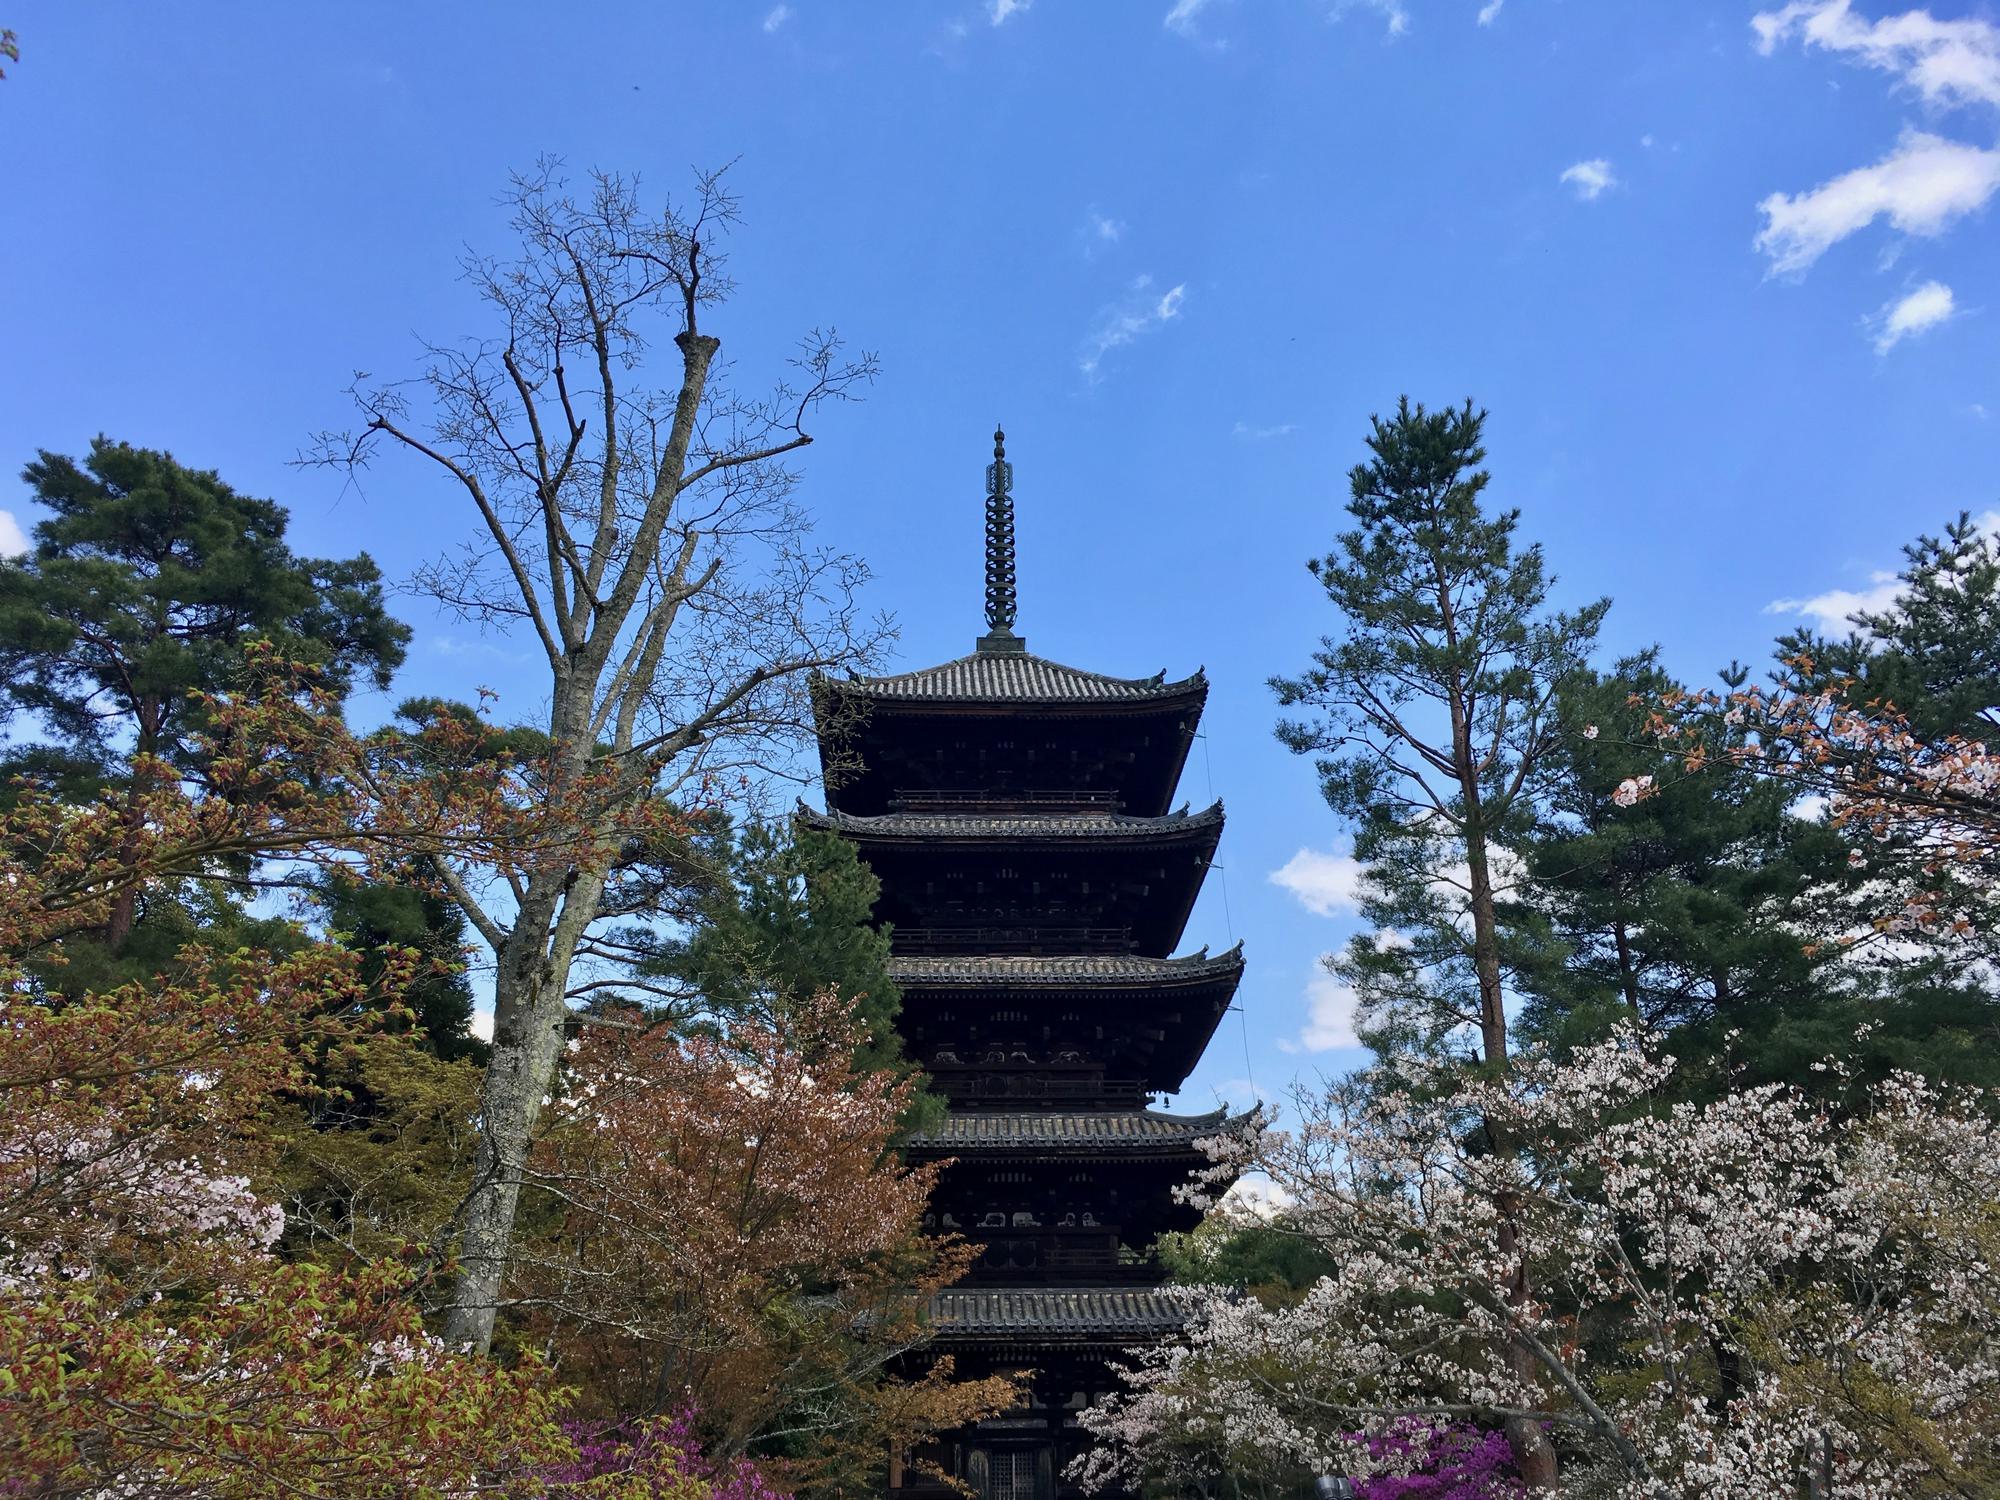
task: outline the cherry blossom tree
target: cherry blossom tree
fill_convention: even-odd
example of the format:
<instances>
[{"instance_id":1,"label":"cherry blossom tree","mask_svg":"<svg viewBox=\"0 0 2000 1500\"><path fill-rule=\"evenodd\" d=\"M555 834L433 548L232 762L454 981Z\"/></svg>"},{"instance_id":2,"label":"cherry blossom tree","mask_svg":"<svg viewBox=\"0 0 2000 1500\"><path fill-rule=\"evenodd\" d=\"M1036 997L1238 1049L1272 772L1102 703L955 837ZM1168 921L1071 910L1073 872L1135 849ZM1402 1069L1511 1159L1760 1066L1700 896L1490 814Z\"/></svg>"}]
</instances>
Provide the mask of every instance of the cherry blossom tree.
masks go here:
<instances>
[{"instance_id":1,"label":"cherry blossom tree","mask_svg":"<svg viewBox=\"0 0 2000 1500\"><path fill-rule=\"evenodd\" d=\"M1104 1443L1082 1474L1092 1484L1194 1477L1237 1454L1279 1455L1305 1473L1407 1473L1411 1455L1370 1440L1406 1421L1543 1424L1566 1455L1565 1492L1663 1500L1693 1493L1747 1499L1792 1491L1806 1472L1830 1472L1838 1495L1989 1495L2000 1478L2000 1269L2000 1134L1993 1097L1895 1075L1863 1091L1866 1106L1847 1115L1782 1084L1740 1088L1706 1104L1658 1102L1675 1065L1626 1033L1560 1061L1528 1054L1506 1076L1479 1078L1413 1064L1407 1089L1300 1091L1293 1129L1258 1128L1210 1143L1219 1183L1255 1166L1295 1200L1277 1225L1310 1241L1338 1266L1289 1307L1209 1293L1190 1340L1143 1356L1125 1393L1084 1419ZM1492 1234L1499 1203L1510 1204L1522 1231L1511 1255ZM1527 1348L1535 1366L1526 1378L1499 1351ZM1536 1298L1514 1297L1524 1261Z\"/></svg>"},{"instance_id":2,"label":"cherry blossom tree","mask_svg":"<svg viewBox=\"0 0 2000 1500\"><path fill-rule=\"evenodd\" d=\"M1925 733L1886 700L1852 701L1853 678L1837 678L1804 690L1750 686L1724 693L1672 693L1649 705L1642 738L1662 754L1662 776L1695 777L1720 763L1749 768L1812 801L1853 841L1849 864L1873 877L1857 898L1847 930L1833 939L1843 948L1907 951L1910 944L1956 949L1966 964L1986 965L2000 956L2000 755L1982 738L1956 733ZM1661 782L1649 775L1630 778L1617 789L1621 803L1631 806L1658 794ZM1800 659L1788 666L1795 678L1819 679L1816 662Z\"/></svg>"}]
</instances>

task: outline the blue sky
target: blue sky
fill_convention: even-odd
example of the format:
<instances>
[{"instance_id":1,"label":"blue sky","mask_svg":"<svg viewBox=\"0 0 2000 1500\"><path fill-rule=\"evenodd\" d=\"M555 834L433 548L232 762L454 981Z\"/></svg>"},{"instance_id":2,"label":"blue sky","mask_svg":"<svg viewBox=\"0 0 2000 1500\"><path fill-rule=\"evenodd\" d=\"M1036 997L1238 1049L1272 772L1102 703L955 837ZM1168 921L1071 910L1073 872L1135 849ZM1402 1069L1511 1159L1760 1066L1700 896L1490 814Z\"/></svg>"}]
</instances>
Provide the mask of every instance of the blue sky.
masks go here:
<instances>
[{"instance_id":1,"label":"blue sky","mask_svg":"<svg viewBox=\"0 0 2000 1500\"><path fill-rule=\"evenodd\" d=\"M2000 17L1987 5L1693 0L1191 0L820 4L774 5L13 5L22 58L0 85L1 278L0 459L16 470L38 447L77 452L96 431L172 451L290 507L301 551L372 554L399 579L469 523L453 495L420 470L383 471L359 491L286 465L311 430L341 423L350 373L412 371L416 334L448 339L482 326L453 269L461 245L506 248L495 198L508 172L549 151L679 189L690 166L731 160L749 221L733 246L741 297L710 323L749 384L808 326L831 323L884 361L867 403L828 415L804 470L823 537L872 562L872 602L897 614L906 667L963 653L979 629L979 481L995 418L1006 422L1020 512L1022 631L1039 653L1120 675L1207 668L1215 690L1184 792L1226 797L1232 821L1188 944L1248 941L1250 977L1184 1102L1346 1064L1339 1003L1314 961L1349 932L1339 830L1317 800L1310 770L1274 745L1267 676L1296 669L1331 618L1301 562L1328 545L1367 416L1398 396L1488 407L1493 492L1547 548L1565 600L1613 595L1605 654L1653 642L1690 678L1764 654L1799 602L1874 589L1914 531L2000 503L2000 266L1991 201L2000 187ZM404 598L418 637L398 691L535 693L509 642L473 636ZM14 485L0 499L16 528L35 515Z\"/></svg>"}]
</instances>

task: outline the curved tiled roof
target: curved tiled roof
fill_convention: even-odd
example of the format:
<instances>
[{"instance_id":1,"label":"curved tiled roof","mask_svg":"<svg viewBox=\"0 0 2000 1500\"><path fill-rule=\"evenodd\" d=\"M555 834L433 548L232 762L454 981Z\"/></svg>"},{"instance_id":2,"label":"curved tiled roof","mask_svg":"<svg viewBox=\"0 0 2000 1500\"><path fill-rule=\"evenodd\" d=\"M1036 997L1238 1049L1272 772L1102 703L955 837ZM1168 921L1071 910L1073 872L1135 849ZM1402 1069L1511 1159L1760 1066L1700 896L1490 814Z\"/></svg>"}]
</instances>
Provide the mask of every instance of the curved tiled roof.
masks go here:
<instances>
[{"instance_id":1,"label":"curved tiled roof","mask_svg":"<svg viewBox=\"0 0 2000 1500\"><path fill-rule=\"evenodd\" d=\"M1081 1151L1168 1148L1192 1149L1195 1140L1214 1135L1234 1123L1224 1108L1199 1116L1177 1116L1146 1110L1081 1111L1061 1113L967 1112L949 1114L936 1128L910 1139L912 1149L959 1152L984 1148Z\"/></svg>"},{"instance_id":2,"label":"curved tiled roof","mask_svg":"<svg viewBox=\"0 0 2000 1500\"><path fill-rule=\"evenodd\" d=\"M1010 1289L963 1288L940 1292L931 1299L930 1312L936 1331L944 1337L1003 1337L1015 1342L1088 1338L1141 1338L1178 1332L1188 1320L1185 1297L1169 1287Z\"/></svg>"},{"instance_id":3,"label":"curved tiled roof","mask_svg":"<svg viewBox=\"0 0 2000 1500\"><path fill-rule=\"evenodd\" d=\"M868 816L800 809L801 815L809 825L842 833L935 838L1054 838L1102 841L1152 838L1221 827L1224 806L1220 801L1199 812L1183 811L1155 818L1111 814L1023 814L1019 815L896 813Z\"/></svg>"},{"instance_id":4,"label":"curved tiled roof","mask_svg":"<svg viewBox=\"0 0 2000 1500\"><path fill-rule=\"evenodd\" d=\"M940 665L900 674L829 681L833 687L883 701L1046 703L1130 703L1162 700L1206 692L1207 682L1201 669L1186 679L1168 682L1163 672L1147 679L1125 679L1089 672L1023 652L978 652Z\"/></svg>"},{"instance_id":5,"label":"curved tiled roof","mask_svg":"<svg viewBox=\"0 0 2000 1500\"><path fill-rule=\"evenodd\" d=\"M1013 987L1075 988L1081 983L1141 985L1194 981L1235 975L1244 968L1241 942L1224 953L1211 956L1205 950L1178 958L1154 958L1128 954L1066 955L913 955L892 957L889 961L890 976L901 986L1004 984Z\"/></svg>"}]
</instances>

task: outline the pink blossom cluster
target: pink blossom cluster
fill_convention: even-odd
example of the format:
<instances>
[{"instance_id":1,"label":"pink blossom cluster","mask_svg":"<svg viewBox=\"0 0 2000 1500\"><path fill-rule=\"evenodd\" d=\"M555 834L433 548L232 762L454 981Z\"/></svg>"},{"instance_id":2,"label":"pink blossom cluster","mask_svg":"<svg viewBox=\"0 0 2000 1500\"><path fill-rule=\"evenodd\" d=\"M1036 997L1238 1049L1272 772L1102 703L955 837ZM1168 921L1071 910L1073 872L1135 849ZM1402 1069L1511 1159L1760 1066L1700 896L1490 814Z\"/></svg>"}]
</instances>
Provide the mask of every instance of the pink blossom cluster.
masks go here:
<instances>
[{"instance_id":1,"label":"pink blossom cluster","mask_svg":"<svg viewBox=\"0 0 2000 1500\"><path fill-rule=\"evenodd\" d=\"M10 1241L0 1253L0 1286L18 1289L51 1276L74 1281L91 1276L99 1259L135 1238L187 1247L197 1241L234 1253L262 1255L274 1247L285 1226L283 1209L256 1196L247 1177L192 1161L163 1159L152 1141L107 1126L78 1131L49 1127L31 1118L13 1121L0 1137L0 1191L9 1206Z\"/></svg>"},{"instance_id":2,"label":"pink blossom cluster","mask_svg":"<svg viewBox=\"0 0 2000 1500\"><path fill-rule=\"evenodd\" d=\"M685 1409L667 1415L612 1424L567 1422L563 1428L576 1446L577 1458L544 1471L548 1500L586 1500L605 1491L605 1480L619 1480L614 1492L623 1500L791 1500L789 1493L775 1486L754 1462L740 1458L720 1462L704 1453L696 1428L694 1411Z\"/></svg>"},{"instance_id":3,"label":"pink blossom cluster","mask_svg":"<svg viewBox=\"0 0 2000 1500\"><path fill-rule=\"evenodd\" d=\"M1359 1434L1372 1460L1408 1463L1411 1471L1403 1474L1384 1473L1361 1481L1356 1488L1358 1500L1514 1500L1525 1492L1514 1470L1511 1450L1504 1433L1464 1424L1441 1426L1406 1418L1375 1434Z\"/></svg>"}]
</instances>

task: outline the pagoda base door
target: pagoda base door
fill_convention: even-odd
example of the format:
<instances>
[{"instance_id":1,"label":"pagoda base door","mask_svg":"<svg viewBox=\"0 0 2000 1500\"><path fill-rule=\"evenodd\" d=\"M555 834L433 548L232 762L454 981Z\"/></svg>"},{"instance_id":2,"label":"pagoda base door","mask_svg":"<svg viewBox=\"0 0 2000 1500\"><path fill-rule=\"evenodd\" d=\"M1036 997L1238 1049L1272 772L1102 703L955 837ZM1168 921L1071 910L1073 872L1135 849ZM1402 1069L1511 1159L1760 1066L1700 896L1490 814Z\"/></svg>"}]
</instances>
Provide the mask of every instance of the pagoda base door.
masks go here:
<instances>
[{"instance_id":1,"label":"pagoda base door","mask_svg":"<svg viewBox=\"0 0 2000 1500\"><path fill-rule=\"evenodd\" d=\"M976 1448L969 1456L967 1477L982 1500L1055 1500L1055 1457L1053 1447L1046 1445L1010 1446Z\"/></svg>"}]
</instances>

